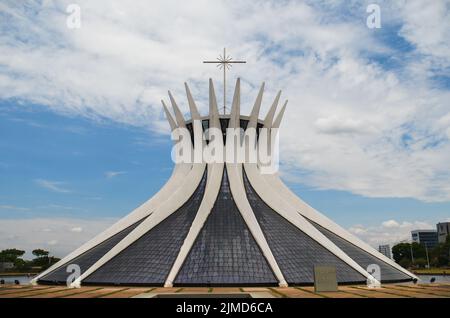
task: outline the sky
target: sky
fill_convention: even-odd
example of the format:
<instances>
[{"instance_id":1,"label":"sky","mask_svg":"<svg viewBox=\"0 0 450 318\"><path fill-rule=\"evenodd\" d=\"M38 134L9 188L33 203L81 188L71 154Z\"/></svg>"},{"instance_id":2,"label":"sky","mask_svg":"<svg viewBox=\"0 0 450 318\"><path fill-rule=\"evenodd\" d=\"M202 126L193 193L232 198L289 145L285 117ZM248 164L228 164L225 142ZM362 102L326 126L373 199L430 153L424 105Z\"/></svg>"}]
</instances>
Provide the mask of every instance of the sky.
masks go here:
<instances>
[{"instance_id":1,"label":"sky","mask_svg":"<svg viewBox=\"0 0 450 318\"><path fill-rule=\"evenodd\" d=\"M33 248L45 248L56 256L63 256L132 210L154 194L170 176L173 165L170 156L172 144L160 100L167 99L167 90L171 89L185 115L189 117L183 82L188 82L202 114L207 114L207 79L212 77L219 92L222 74L214 66L201 64L203 60L216 58L225 46L232 57L247 60L247 65L234 65L229 74L228 101L236 78L241 77L242 113L249 113L261 82L267 83L262 108L263 116L280 88L289 102L281 129L281 174L286 183L308 203L372 245L391 244L410 238L410 230L434 228L436 223L450 219L450 1L216 1L196 0L187 2L173 1L58 1L0 1L0 249L14 247L26 250L28 258ZM366 8L371 3L379 4L382 28L368 28ZM77 4L81 11L81 28L69 28L67 22L71 14L67 9L70 4Z\"/></svg>"}]
</instances>

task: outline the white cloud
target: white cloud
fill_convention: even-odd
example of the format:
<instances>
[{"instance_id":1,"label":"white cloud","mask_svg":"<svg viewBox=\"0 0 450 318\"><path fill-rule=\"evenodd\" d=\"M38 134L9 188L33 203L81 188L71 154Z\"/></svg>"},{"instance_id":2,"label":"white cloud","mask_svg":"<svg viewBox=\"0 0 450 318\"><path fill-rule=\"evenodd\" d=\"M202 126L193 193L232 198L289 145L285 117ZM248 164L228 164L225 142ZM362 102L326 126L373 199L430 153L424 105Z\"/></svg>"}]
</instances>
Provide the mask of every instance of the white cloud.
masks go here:
<instances>
[{"instance_id":1,"label":"white cloud","mask_svg":"<svg viewBox=\"0 0 450 318\"><path fill-rule=\"evenodd\" d=\"M64 187L65 183L66 182L54 181L42 179L37 179L35 180L34 180L36 184L43 188L50 190L54 192L65 193L67 193L72 192Z\"/></svg>"},{"instance_id":2,"label":"white cloud","mask_svg":"<svg viewBox=\"0 0 450 318\"><path fill-rule=\"evenodd\" d=\"M424 0L416 0L408 3L401 12L403 18L405 22L401 29L400 34L416 46L421 53L425 54L433 59L437 62L439 60L445 66L450 67L450 45L449 41L450 35L450 14L448 1L435 1L431 2Z\"/></svg>"},{"instance_id":3,"label":"white cloud","mask_svg":"<svg viewBox=\"0 0 450 318\"><path fill-rule=\"evenodd\" d=\"M282 88L290 101L282 128L282 156L285 171L302 176L301 182L316 188L344 190L370 197L411 197L426 201L450 201L450 122L440 119L449 117L450 90L436 88L430 78L448 69L450 62L449 10L444 1L405 3L401 1L382 4L383 29L390 25L401 25L399 35L411 43L414 50L405 55L382 41L377 30L365 28L365 12L355 0L348 5L354 15L353 19L341 16L342 2L301 2L157 1L136 1L131 6L121 1L78 1L82 11L82 28L74 31L65 27L65 7L70 1L48 1L41 4L1 4L4 14L0 23L3 32L0 38L0 98L42 104L57 112L100 120L106 119L163 132L169 132L159 101L171 88L184 113L188 111L184 95L183 81L188 81L202 113L207 111L207 77L221 78L215 67L201 64L202 60L214 58L225 44L233 57L248 59L246 66L237 65L230 74L230 83L237 74L242 74L242 111L248 113L260 83L266 81L267 92L263 104L263 117L277 89ZM389 69L366 58L371 54L383 54L401 62L402 67ZM62 184L51 183L48 188L65 190Z\"/></svg>"},{"instance_id":4,"label":"white cloud","mask_svg":"<svg viewBox=\"0 0 450 318\"><path fill-rule=\"evenodd\" d=\"M351 232L358 235L361 235L367 232L367 230L361 225L356 225L352 227L348 230Z\"/></svg>"},{"instance_id":5,"label":"white cloud","mask_svg":"<svg viewBox=\"0 0 450 318\"><path fill-rule=\"evenodd\" d=\"M47 245L52 246L53 246L58 244L58 240L51 240L47 242Z\"/></svg>"},{"instance_id":6,"label":"white cloud","mask_svg":"<svg viewBox=\"0 0 450 318\"><path fill-rule=\"evenodd\" d=\"M398 228L400 225L397 221L393 220L390 220L382 222L382 226L386 228Z\"/></svg>"},{"instance_id":7,"label":"white cloud","mask_svg":"<svg viewBox=\"0 0 450 318\"><path fill-rule=\"evenodd\" d=\"M374 131L374 128L370 127L370 124L364 122L357 119L349 118L339 118L335 116L329 117L321 117L316 120L315 125L319 132L330 134L365 134L363 133Z\"/></svg>"},{"instance_id":8,"label":"white cloud","mask_svg":"<svg viewBox=\"0 0 450 318\"><path fill-rule=\"evenodd\" d=\"M83 228L81 227L72 227L70 231L74 232L79 233L83 231Z\"/></svg>"},{"instance_id":9,"label":"white cloud","mask_svg":"<svg viewBox=\"0 0 450 318\"><path fill-rule=\"evenodd\" d=\"M413 221L409 222L407 221L399 222L392 219L383 222L380 224L371 226L357 225L350 227L349 231L356 235L364 241L376 248L382 244L390 244L392 246L403 241L411 241L411 231L419 229L436 229L432 222L422 221Z\"/></svg>"},{"instance_id":10,"label":"white cloud","mask_svg":"<svg viewBox=\"0 0 450 318\"><path fill-rule=\"evenodd\" d=\"M62 257L80 246L85 242L99 233L114 223L116 219L109 218L89 219L63 218L31 218L29 219L0 219L0 250L15 247L26 251L26 258L32 258L31 251L37 248L42 248L50 251L51 255Z\"/></svg>"},{"instance_id":11,"label":"white cloud","mask_svg":"<svg viewBox=\"0 0 450 318\"><path fill-rule=\"evenodd\" d=\"M105 172L105 174L106 178L110 179L120 175L122 175L126 173L125 171L109 171Z\"/></svg>"},{"instance_id":12,"label":"white cloud","mask_svg":"<svg viewBox=\"0 0 450 318\"><path fill-rule=\"evenodd\" d=\"M30 209L25 207L21 207L13 205L0 205L0 210L5 210L22 211L29 211Z\"/></svg>"},{"instance_id":13,"label":"white cloud","mask_svg":"<svg viewBox=\"0 0 450 318\"><path fill-rule=\"evenodd\" d=\"M77 208L69 206L67 206L56 204L47 204L49 205L40 206L36 208L43 209L49 209L66 210L77 210Z\"/></svg>"}]
</instances>

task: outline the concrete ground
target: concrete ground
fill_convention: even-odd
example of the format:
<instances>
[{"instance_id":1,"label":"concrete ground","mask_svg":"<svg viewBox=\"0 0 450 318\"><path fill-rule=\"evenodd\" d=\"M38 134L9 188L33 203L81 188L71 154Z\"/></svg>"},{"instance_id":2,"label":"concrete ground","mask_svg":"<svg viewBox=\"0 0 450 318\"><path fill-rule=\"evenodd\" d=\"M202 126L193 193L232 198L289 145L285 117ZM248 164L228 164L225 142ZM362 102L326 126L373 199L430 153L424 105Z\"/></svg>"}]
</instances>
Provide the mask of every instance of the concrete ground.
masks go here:
<instances>
[{"instance_id":1,"label":"concrete ground","mask_svg":"<svg viewBox=\"0 0 450 318\"><path fill-rule=\"evenodd\" d=\"M64 286L40 286L18 285L0 285L0 298L132 298L150 298L162 294L176 294L175 296L181 297L188 294L198 294L211 296L231 294L230 296L241 294L249 294L254 298L450 298L450 284L438 283L432 284L387 284L375 289L363 285L355 286L340 286L338 292L329 292L315 293L313 287L294 287L280 288L276 287L212 288L194 287L178 288L108 287L95 286L83 287L76 289L70 289Z\"/></svg>"}]
</instances>

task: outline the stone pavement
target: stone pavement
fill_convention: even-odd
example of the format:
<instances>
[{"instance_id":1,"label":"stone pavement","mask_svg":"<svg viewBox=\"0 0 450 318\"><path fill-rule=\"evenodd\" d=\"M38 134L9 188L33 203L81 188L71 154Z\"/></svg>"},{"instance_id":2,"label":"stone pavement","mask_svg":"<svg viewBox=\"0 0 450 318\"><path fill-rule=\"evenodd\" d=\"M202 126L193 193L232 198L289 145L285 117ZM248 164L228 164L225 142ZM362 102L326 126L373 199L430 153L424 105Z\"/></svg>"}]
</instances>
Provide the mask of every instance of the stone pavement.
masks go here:
<instances>
[{"instance_id":1,"label":"stone pavement","mask_svg":"<svg viewBox=\"0 0 450 318\"><path fill-rule=\"evenodd\" d=\"M450 298L450 284L436 283L432 284L386 284L379 288L369 288L363 285L353 286L339 286L339 292L329 292L315 293L313 287L245 287L241 288L235 287L220 288L190 287L182 288L178 287L170 288L132 287L116 287L92 286L82 287L78 289L71 289L64 286L41 286L19 285L0 285L0 298L129 298L133 297L140 298L150 298L162 294L176 294L177 296L197 294L206 295L214 298L214 294L219 295L228 295L249 294L255 298L268 298L272 297L277 298Z\"/></svg>"}]
</instances>

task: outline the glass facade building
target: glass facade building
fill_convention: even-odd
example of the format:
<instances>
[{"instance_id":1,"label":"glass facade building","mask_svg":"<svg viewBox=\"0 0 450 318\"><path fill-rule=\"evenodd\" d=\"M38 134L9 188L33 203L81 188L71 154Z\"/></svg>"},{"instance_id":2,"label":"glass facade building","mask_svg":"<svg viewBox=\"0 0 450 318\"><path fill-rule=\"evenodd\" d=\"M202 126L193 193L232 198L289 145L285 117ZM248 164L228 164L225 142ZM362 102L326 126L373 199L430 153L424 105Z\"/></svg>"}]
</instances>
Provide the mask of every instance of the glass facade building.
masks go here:
<instances>
[{"instance_id":1,"label":"glass facade building","mask_svg":"<svg viewBox=\"0 0 450 318\"><path fill-rule=\"evenodd\" d=\"M412 241L416 243L421 244L427 247L428 248L434 248L438 243L438 235L436 230L413 230L415 231L411 231L411 233Z\"/></svg>"}]
</instances>

